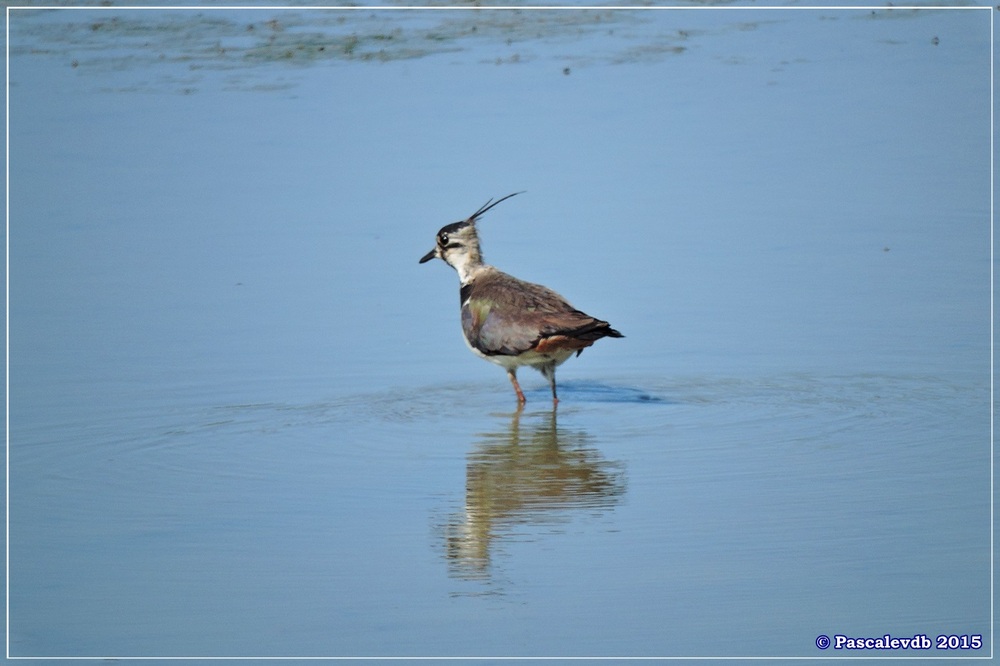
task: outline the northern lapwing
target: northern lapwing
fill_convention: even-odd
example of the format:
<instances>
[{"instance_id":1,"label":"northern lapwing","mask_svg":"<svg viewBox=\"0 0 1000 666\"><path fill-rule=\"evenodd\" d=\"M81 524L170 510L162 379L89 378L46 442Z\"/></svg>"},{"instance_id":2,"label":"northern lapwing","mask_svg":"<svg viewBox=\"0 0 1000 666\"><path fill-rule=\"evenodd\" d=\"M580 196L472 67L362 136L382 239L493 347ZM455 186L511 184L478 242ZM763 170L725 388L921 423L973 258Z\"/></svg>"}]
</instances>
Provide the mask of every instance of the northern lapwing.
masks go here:
<instances>
[{"instance_id":1,"label":"northern lapwing","mask_svg":"<svg viewBox=\"0 0 1000 666\"><path fill-rule=\"evenodd\" d=\"M527 402L516 378L516 371L521 366L528 365L540 371L550 384L554 405L558 403L555 378L556 367L603 337L625 337L606 322L595 318L573 307L559 294L544 286L520 280L483 262L476 226L477 220L491 208L520 192L516 192L495 201L491 199L468 218L443 227L438 233L435 247L419 260L421 264L436 258L442 259L457 271L460 281L461 322L465 340L473 353L506 369L520 406Z\"/></svg>"}]
</instances>

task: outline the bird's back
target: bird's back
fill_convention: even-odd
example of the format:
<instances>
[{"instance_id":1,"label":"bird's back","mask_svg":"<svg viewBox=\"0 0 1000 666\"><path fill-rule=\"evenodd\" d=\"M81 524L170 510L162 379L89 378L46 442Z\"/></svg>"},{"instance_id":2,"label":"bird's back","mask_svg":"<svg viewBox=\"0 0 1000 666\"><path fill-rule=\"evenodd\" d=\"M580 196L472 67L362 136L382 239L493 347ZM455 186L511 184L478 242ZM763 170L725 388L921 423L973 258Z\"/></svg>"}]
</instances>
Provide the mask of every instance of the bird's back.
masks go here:
<instances>
[{"instance_id":1,"label":"bird's back","mask_svg":"<svg viewBox=\"0 0 1000 666\"><path fill-rule=\"evenodd\" d=\"M542 351L547 347L580 350L603 337L624 337L606 322L594 318L575 308L556 292L541 285L521 280L490 266L485 266L470 282L461 288L463 331L471 346L487 355L516 355L532 350Z\"/></svg>"}]
</instances>

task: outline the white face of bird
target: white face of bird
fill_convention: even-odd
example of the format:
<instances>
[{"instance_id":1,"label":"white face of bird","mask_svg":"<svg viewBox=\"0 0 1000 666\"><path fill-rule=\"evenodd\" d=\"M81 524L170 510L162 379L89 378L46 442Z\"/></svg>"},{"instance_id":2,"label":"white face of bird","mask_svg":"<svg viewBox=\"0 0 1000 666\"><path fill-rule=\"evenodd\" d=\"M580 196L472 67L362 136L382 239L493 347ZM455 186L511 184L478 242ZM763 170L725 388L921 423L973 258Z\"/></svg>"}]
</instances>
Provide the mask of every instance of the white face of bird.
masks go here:
<instances>
[{"instance_id":1,"label":"white face of bird","mask_svg":"<svg viewBox=\"0 0 1000 666\"><path fill-rule=\"evenodd\" d=\"M460 272L461 274L465 268L481 263L481 256L478 236L473 222L464 221L448 225L442 228L437 235L435 248L421 259L421 264L433 258L440 258Z\"/></svg>"}]
</instances>

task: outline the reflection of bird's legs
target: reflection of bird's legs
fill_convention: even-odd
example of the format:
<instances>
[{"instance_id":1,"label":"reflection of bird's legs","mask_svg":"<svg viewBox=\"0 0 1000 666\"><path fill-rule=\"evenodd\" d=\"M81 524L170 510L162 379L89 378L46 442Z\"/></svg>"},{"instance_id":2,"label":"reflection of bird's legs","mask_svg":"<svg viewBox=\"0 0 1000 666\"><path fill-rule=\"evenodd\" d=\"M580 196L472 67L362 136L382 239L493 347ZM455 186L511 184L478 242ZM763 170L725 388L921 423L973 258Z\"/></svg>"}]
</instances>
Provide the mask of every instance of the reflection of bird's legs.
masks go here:
<instances>
[{"instance_id":1,"label":"reflection of bird's legs","mask_svg":"<svg viewBox=\"0 0 1000 666\"><path fill-rule=\"evenodd\" d=\"M516 370L510 368L507 372L509 378L512 384L517 396L519 404L522 405L527 401L522 391L516 378Z\"/></svg>"}]
</instances>

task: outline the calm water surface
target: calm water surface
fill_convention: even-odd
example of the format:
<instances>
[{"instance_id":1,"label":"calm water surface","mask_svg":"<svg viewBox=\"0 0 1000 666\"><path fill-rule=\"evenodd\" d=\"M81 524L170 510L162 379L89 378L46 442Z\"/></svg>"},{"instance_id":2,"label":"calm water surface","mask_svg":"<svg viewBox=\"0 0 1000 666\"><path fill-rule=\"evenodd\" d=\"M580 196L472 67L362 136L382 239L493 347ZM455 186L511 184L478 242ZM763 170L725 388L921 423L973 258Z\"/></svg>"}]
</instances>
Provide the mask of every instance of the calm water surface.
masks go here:
<instances>
[{"instance_id":1,"label":"calm water surface","mask_svg":"<svg viewBox=\"0 0 1000 666\"><path fill-rule=\"evenodd\" d=\"M919 656L991 655L990 611L990 11L746 10L650 12L16 10L10 24L10 251L9 611L11 656L845 656L846 650L816 648L817 636L983 635L981 650ZM513 274L551 286L628 336L602 342L559 369L561 405L553 412L540 375L521 372L529 403L519 412L503 372L467 353L459 331L456 275L440 262L418 265L440 226L467 216L488 199L522 189L528 192L491 211L480 226L486 259Z\"/></svg>"}]
</instances>

